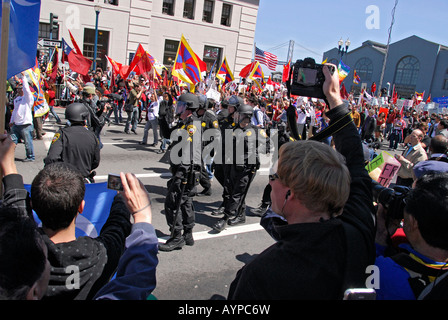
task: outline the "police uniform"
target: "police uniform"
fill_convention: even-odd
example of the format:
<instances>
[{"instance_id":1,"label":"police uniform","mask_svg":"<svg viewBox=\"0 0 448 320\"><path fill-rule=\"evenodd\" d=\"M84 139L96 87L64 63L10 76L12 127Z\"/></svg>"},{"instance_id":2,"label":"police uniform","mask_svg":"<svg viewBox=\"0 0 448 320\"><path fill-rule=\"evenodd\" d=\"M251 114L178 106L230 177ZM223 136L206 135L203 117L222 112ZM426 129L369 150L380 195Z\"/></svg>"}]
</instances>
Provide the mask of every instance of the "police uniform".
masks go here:
<instances>
[{"instance_id":1,"label":"police uniform","mask_svg":"<svg viewBox=\"0 0 448 320\"><path fill-rule=\"evenodd\" d=\"M214 166L214 176L223 188L222 196L223 200L221 204L218 209L212 212L212 215L219 215L223 214L224 210L224 203L228 200L229 196L228 185L229 185L228 180L230 173L230 169L233 159L227 158L226 149L226 145L230 145L229 144L234 141L226 141L226 131L229 130L233 131L235 129L236 125L233 118L233 113L230 114L227 109L223 109L218 115L218 121L221 132L221 144L222 148L221 150L220 159L215 159Z\"/></svg>"},{"instance_id":2,"label":"police uniform","mask_svg":"<svg viewBox=\"0 0 448 320\"><path fill-rule=\"evenodd\" d=\"M225 181L229 196L224 202L224 217L213 225L213 229L219 232L223 230L226 224L233 225L245 222L245 212L246 210L245 199L250 186L260 165L259 152L259 138L265 139L265 146L269 147L269 138L266 133L265 130L249 123L244 129L237 125L233 132L233 160L229 167L228 177ZM241 106L247 108L253 109L249 106Z\"/></svg>"},{"instance_id":3,"label":"police uniform","mask_svg":"<svg viewBox=\"0 0 448 320\"><path fill-rule=\"evenodd\" d=\"M44 160L45 165L55 162L62 162L69 163L78 168L84 177L86 178L90 176L92 170L98 167L100 162L100 151L99 142L95 134L84 126L80 125L74 125L72 126L62 128L55 134L46 158Z\"/></svg>"},{"instance_id":4,"label":"police uniform","mask_svg":"<svg viewBox=\"0 0 448 320\"><path fill-rule=\"evenodd\" d=\"M195 212L192 199L197 192L196 187L199 182L201 167L201 159L197 157L202 155L202 151L197 149L197 144L201 148L201 142L194 139L200 139L202 135L198 134L201 130L201 119L194 114L183 120L178 123L177 127L172 130L173 141L169 148L170 156L170 170L172 174L172 178L167 183L168 189L164 207L166 220L172 234L165 244L159 244L159 250L164 251L171 251L175 249L181 249L185 244L193 246L194 242L192 235L192 231L195 224ZM195 100L194 95L188 93L182 95L178 101L185 100L185 95L190 99ZM189 155L184 153L189 151Z\"/></svg>"},{"instance_id":5,"label":"police uniform","mask_svg":"<svg viewBox=\"0 0 448 320\"><path fill-rule=\"evenodd\" d=\"M209 129L214 130L219 130L219 125L217 116L213 110L207 109L201 118L201 125L202 133ZM206 167L207 163L204 162L202 167L201 174L200 183L204 190L197 195L211 195L211 182ZM204 141L202 147L205 148L212 141ZM209 154L210 160L215 155Z\"/></svg>"}]
</instances>

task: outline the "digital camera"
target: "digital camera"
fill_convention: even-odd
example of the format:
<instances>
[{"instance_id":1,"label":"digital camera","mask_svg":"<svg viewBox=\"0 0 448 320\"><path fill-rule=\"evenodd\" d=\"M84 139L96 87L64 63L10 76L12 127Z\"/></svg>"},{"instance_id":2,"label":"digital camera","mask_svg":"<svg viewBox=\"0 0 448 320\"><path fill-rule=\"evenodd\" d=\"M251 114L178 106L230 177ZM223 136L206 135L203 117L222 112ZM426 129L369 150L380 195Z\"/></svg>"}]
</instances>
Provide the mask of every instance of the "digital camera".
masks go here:
<instances>
[{"instance_id":1,"label":"digital camera","mask_svg":"<svg viewBox=\"0 0 448 320\"><path fill-rule=\"evenodd\" d=\"M326 98L323 91L323 84L325 80L325 77L323 73L323 64L317 64L313 58L306 58L303 60L297 60L290 70L289 78L287 82L287 88L290 95L303 96L324 99ZM334 66L328 66L332 75L335 71Z\"/></svg>"},{"instance_id":2,"label":"digital camera","mask_svg":"<svg viewBox=\"0 0 448 320\"><path fill-rule=\"evenodd\" d=\"M387 215L392 219L403 219L404 215L403 216L405 205L405 199L409 192L411 188L405 186L395 185L393 189L384 187L375 181L372 181L373 185L373 200L378 203L381 203L387 211Z\"/></svg>"}]
</instances>

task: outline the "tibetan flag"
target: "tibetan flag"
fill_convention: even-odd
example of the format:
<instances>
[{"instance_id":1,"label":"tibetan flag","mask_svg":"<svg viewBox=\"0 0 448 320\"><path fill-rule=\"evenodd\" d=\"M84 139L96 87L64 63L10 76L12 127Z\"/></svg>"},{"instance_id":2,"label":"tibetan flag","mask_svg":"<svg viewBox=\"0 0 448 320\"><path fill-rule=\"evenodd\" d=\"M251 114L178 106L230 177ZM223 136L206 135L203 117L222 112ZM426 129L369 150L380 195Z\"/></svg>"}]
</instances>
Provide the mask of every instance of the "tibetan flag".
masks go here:
<instances>
[{"instance_id":1,"label":"tibetan flag","mask_svg":"<svg viewBox=\"0 0 448 320\"><path fill-rule=\"evenodd\" d=\"M82 52L74 38L70 30L68 30L69 32L70 38L75 50L75 53L82 55L83 55Z\"/></svg>"},{"instance_id":2,"label":"tibetan flag","mask_svg":"<svg viewBox=\"0 0 448 320\"><path fill-rule=\"evenodd\" d=\"M225 57L224 60L216 76L219 79L225 82L223 83L226 84L233 81L234 79L234 77L232 71L231 71L227 61Z\"/></svg>"},{"instance_id":3,"label":"tibetan flag","mask_svg":"<svg viewBox=\"0 0 448 320\"><path fill-rule=\"evenodd\" d=\"M62 61L68 61L71 70L78 73L82 75L86 75L90 69L92 62L92 61L86 58L82 55L78 54L65 42L64 38L62 38L63 52L63 57Z\"/></svg>"},{"instance_id":4,"label":"tibetan flag","mask_svg":"<svg viewBox=\"0 0 448 320\"><path fill-rule=\"evenodd\" d=\"M341 61L339 63L338 67L339 81L341 82L346 78L350 71L350 67L344 64L341 59Z\"/></svg>"},{"instance_id":5,"label":"tibetan flag","mask_svg":"<svg viewBox=\"0 0 448 320\"><path fill-rule=\"evenodd\" d=\"M205 70L206 73L206 65L194 52L191 48L186 40L182 34L175 60L172 74L177 77L186 82L192 84L196 84L202 80L202 74ZM180 71L183 70L183 72Z\"/></svg>"},{"instance_id":6,"label":"tibetan flag","mask_svg":"<svg viewBox=\"0 0 448 320\"><path fill-rule=\"evenodd\" d=\"M260 63L257 60L257 62L252 70L253 71L249 74L249 78L252 79L257 78L261 78L263 82L264 80L264 74L261 67Z\"/></svg>"},{"instance_id":7,"label":"tibetan flag","mask_svg":"<svg viewBox=\"0 0 448 320\"><path fill-rule=\"evenodd\" d=\"M417 104L423 101L423 99L425 92L421 93L415 92L415 97Z\"/></svg>"},{"instance_id":8,"label":"tibetan flag","mask_svg":"<svg viewBox=\"0 0 448 320\"><path fill-rule=\"evenodd\" d=\"M10 6L9 27L8 44L7 79L34 66L36 57L38 37L39 23L41 4L41 0L10 0ZM0 25L1 23L2 8L0 6Z\"/></svg>"},{"instance_id":9,"label":"tibetan flag","mask_svg":"<svg viewBox=\"0 0 448 320\"><path fill-rule=\"evenodd\" d=\"M34 100L33 109L34 117L40 117L44 115L49 112L49 107L44 95L43 85L44 85L42 77L41 72L38 66L37 58L35 58L35 66L32 68L26 70L25 73L26 77L30 79L32 84L31 84L30 88L33 94Z\"/></svg>"},{"instance_id":10,"label":"tibetan flag","mask_svg":"<svg viewBox=\"0 0 448 320\"><path fill-rule=\"evenodd\" d=\"M356 71L355 69L354 72L353 83L358 84L359 84L361 80L359 76Z\"/></svg>"}]
</instances>

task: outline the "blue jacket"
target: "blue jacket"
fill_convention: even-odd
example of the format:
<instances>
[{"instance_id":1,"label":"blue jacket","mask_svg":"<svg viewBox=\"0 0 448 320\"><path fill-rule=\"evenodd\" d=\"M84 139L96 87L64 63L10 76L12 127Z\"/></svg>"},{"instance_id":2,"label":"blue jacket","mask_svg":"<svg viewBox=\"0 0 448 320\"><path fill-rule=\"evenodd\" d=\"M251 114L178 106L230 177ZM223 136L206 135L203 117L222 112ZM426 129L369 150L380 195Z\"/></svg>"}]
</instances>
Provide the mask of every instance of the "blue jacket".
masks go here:
<instances>
[{"instance_id":1,"label":"blue jacket","mask_svg":"<svg viewBox=\"0 0 448 320\"><path fill-rule=\"evenodd\" d=\"M157 252L158 254L158 241L153 225L146 223L138 223L133 225L131 233L126 240L126 249L119 262L116 277L98 291L95 297L96 300L106 299L109 300L146 300L156 286L156 267L158 263Z\"/></svg>"}]
</instances>

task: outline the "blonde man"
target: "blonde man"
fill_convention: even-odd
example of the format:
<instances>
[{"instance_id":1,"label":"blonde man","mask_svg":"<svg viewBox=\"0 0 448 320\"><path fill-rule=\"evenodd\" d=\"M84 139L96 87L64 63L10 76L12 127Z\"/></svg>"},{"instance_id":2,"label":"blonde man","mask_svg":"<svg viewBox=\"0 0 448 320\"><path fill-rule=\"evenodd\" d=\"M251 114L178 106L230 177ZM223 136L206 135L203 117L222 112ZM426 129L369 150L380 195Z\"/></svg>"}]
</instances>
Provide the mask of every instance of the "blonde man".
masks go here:
<instances>
[{"instance_id":1,"label":"blonde man","mask_svg":"<svg viewBox=\"0 0 448 320\"><path fill-rule=\"evenodd\" d=\"M330 125L337 125L342 120L349 119L348 124L339 128L333 135L336 151L324 143L307 140L287 143L281 147L277 166L270 175L272 210L284 223L273 225L277 234L276 243L268 248L238 272L236 278L231 285L228 298L237 300L304 299L311 300L342 299L345 289L365 286L366 268L375 262L375 236L372 197L372 183L364 167L363 149L357 129L350 117L350 112L340 98L338 77L336 71L332 76L327 67L323 67L326 81L323 87L330 109L326 114L330 119Z\"/></svg>"}]
</instances>

